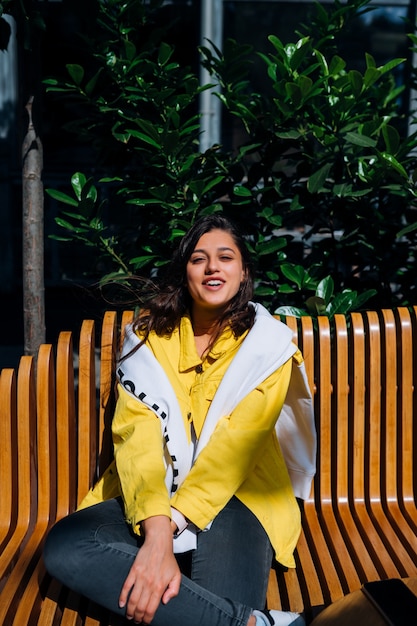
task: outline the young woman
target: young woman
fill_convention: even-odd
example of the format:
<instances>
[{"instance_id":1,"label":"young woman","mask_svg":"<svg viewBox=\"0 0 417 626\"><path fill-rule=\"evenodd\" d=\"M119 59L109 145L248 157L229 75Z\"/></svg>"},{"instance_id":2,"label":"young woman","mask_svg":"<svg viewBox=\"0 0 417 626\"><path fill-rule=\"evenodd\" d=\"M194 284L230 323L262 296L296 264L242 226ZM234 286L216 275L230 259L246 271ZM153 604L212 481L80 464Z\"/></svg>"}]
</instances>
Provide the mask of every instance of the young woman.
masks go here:
<instances>
[{"instance_id":1,"label":"young woman","mask_svg":"<svg viewBox=\"0 0 417 626\"><path fill-rule=\"evenodd\" d=\"M273 558L286 567L295 567L293 553L300 531L300 512L296 497L308 497L314 470L316 442L311 402L300 353L291 340L292 332L252 300L253 280L247 248L233 225L220 215L201 218L183 238L165 280L126 333L123 350L118 365L118 398L112 425L114 461L87 496L78 511L57 523L49 533L43 554L49 572L72 589L134 622L162 626L301 626L305 622L300 614L264 609L268 579Z\"/></svg>"}]
</instances>

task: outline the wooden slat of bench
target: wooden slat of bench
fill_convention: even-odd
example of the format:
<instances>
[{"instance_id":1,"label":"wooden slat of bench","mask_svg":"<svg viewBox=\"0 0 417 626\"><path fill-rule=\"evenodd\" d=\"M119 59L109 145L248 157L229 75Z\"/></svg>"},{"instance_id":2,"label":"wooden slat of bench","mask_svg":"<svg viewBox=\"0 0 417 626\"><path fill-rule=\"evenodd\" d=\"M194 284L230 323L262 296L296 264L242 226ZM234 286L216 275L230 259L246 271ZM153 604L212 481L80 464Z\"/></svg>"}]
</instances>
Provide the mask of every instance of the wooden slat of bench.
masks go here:
<instances>
[{"instance_id":1,"label":"wooden slat of bench","mask_svg":"<svg viewBox=\"0 0 417 626\"><path fill-rule=\"evenodd\" d=\"M54 588L61 590L61 586L58 581L54 581L49 585L48 594L43 600L39 613L39 618L37 624L39 626L51 626L51 624L54 624L54 619L56 611L59 594L58 593L54 594Z\"/></svg>"},{"instance_id":2,"label":"wooden slat of bench","mask_svg":"<svg viewBox=\"0 0 417 626\"><path fill-rule=\"evenodd\" d=\"M320 578L324 580L318 558L314 547L312 553L303 531L298 542L296 555L298 569L289 571L283 574L272 569L268 587L267 605L271 608L297 611L308 610L312 606L322 605L324 601ZM304 317L299 321L293 317L287 317L285 322L293 332L293 340L299 346L303 353L308 381L312 394L316 392L314 365L315 343L313 322L310 317ZM337 578L329 552L319 529L323 547L322 554L328 553L328 563ZM310 515L317 517L312 498Z\"/></svg>"},{"instance_id":3,"label":"wooden slat of bench","mask_svg":"<svg viewBox=\"0 0 417 626\"><path fill-rule=\"evenodd\" d=\"M384 445L386 462L382 469L382 491L381 496L382 504L392 531L401 542L414 565L417 565L417 538L413 524L409 525L408 520L404 515L400 506L403 458L403 431L401 405L399 394L399 388L405 395L409 374L406 365L401 359L402 341L393 310L383 310L382 314L384 335L383 348L383 362L384 378L382 384L382 388L385 399L384 405L385 421Z\"/></svg>"},{"instance_id":4,"label":"wooden slat of bench","mask_svg":"<svg viewBox=\"0 0 417 626\"><path fill-rule=\"evenodd\" d=\"M351 318L353 333L351 350L352 368L354 375L352 426L352 456L351 491L350 502L357 526L378 573L374 578L398 577L399 573L384 545L373 523L368 510L369 500L368 494L377 479L375 475L375 456L379 454L379 445L380 431L379 422L381 405L380 400L380 371L379 326L373 325L372 331L376 333L376 337L371 336L365 327L362 315L354 313ZM372 363L369 362L372 353Z\"/></svg>"},{"instance_id":5,"label":"wooden slat of bench","mask_svg":"<svg viewBox=\"0 0 417 626\"><path fill-rule=\"evenodd\" d=\"M78 434L77 438L78 460L77 493L77 506L81 502L91 486L96 476L97 466L98 440L97 407L98 400L96 390L95 336L95 324L93 320L84 320L80 331L78 369Z\"/></svg>"},{"instance_id":6,"label":"wooden slat of bench","mask_svg":"<svg viewBox=\"0 0 417 626\"><path fill-rule=\"evenodd\" d=\"M293 599L290 587L282 594L285 600L283 607L288 610L299 611L304 610L310 616L315 608L331 602L333 598L339 597L343 593L338 574L335 568L332 555L329 550L320 524L315 505L315 496L313 491L309 500L305 504L303 518L303 530L298 543L296 552L297 560L297 571L284 574L284 581L296 574L298 580L299 590L302 590L303 602L301 607L298 592ZM288 318L284 321L293 329L295 341L299 346L303 353L309 385L313 395L317 392L316 382L321 374L315 370L316 358L316 335L312 318L303 316L298 324L298 332L296 333L294 318ZM316 403L320 403L320 399L316 398Z\"/></svg>"},{"instance_id":7,"label":"wooden slat of bench","mask_svg":"<svg viewBox=\"0 0 417 626\"><path fill-rule=\"evenodd\" d=\"M302 612L304 609L304 600L302 594L300 581L303 581L298 577L298 572L294 569L290 569L285 574L285 578L278 577L278 587L281 607L285 610L289 609L296 612ZM297 555L295 555L295 556L297 560Z\"/></svg>"},{"instance_id":8,"label":"wooden slat of bench","mask_svg":"<svg viewBox=\"0 0 417 626\"><path fill-rule=\"evenodd\" d=\"M369 474L369 486L366 507L361 507L365 533L368 542L372 541L372 548L377 552L377 558L383 562L383 566L387 576L392 577L403 577L415 571L415 566L400 538L394 531L387 518L383 507L381 489L381 474L388 462L384 445L384 431L386 427L386 395L390 391L385 391L385 399L382 393L382 388L389 390L392 384L396 388L396 374L392 368L392 378L383 380L382 355L382 337L380 321L376 312L367 312L366 317L369 329L368 338L372 356L369 369L369 418L370 430L368 440L368 447L367 470ZM395 410L391 401L389 405L390 410Z\"/></svg>"},{"instance_id":9,"label":"wooden slat of bench","mask_svg":"<svg viewBox=\"0 0 417 626\"><path fill-rule=\"evenodd\" d=\"M46 574L41 559L42 547L48 529L54 519L55 503L54 492L51 488L51 476L56 466L56 458L52 451L56 447L52 437L55 421L55 375L53 351L51 345L41 345L37 360L37 410L36 463L37 473L36 477L37 491L36 495L37 507L37 519L29 540L22 553L7 583L8 598L18 597L18 592L23 590L23 595L19 600L10 624L18 626L25 623L31 610L38 614L42 600L40 593L39 583ZM3 593L2 600L5 602Z\"/></svg>"},{"instance_id":10,"label":"wooden slat of bench","mask_svg":"<svg viewBox=\"0 0 417 626\"><path fill-rule=\"evenodd\" d=\"M315 505L315 495L313 491L310 499L305 503L303 519L303 532L297 545L297 570L284 573L283 578L287 587L278 584L279 588L275 593L281 596L281 606L287 610L299 611L304 610L311 616L314 612L316 607L320 607L343 595L343 589L340 578L340 574L335 567L333 554L329 550L328 544ZM320 370L315 371L315 364L316 336L312 319L307 317L301 319L298 325L298 333L296 333L294 318L286 318L286 322L294 332L294 340L300 347L303 353L309 385L314 395L317 391L316 381L323 379ZM316 402L321 408L317 410L317 416L323 408L324 396L316 398ZM326 372L325 363L330 363L329 355L323 354L322 364ZM293 579L297 581L297 586L294 590ZM270 606L274 608L280 608L272 605L269 601ZM331 385L329 389L331 396Z\"/></svg>"},{"instance_id":11,"label":"wooden slat of bench","mask_svg":"<svg viewBox=\"0 0 417 626\"><path fill-rule=\"evenodd\" d=\"M59 626L82 626L84 619L85 608L87 604L87 600L60 585L57 581L52 581L47 596L42 605L38 621L34 622L38 626L54 626L59 624ZM93 626L99 626L100 622L96 621Z\"/></svg>"},{"instance_id":12,"label":"wooden slat of bench","mask_svg":"<svg viewBox=\"0 0 417 626\"><path fill-rule=\"evenodd\" d=\"M37 383L36 404L31 402L30 422L38 427L36 433L32 433L32 452L36 475L32 479L32 500L33 510L36 510L36 521L32 522L29 538L23 548L2 592L2 600L0 608L0 623L6 623L20 625L26 623L32 606L37 612L41 603L39 584L39 562L41 555L42 545L53 514L51 506L51 449L51 425L55 422L54 375L52 349L51 345L41 345L37 361ZM19 379L22 372L19 367ZM19 411L19 420L23 417ZM32 362L30 368L35 369Z\"/></svg>"},{"instance_id":13,"label":"wooden slat of bench","mask_svg":"<svg viewBox=\"0 0 417 626\"><path fill-rule=\"evenodd\" d=\"M43 344L39 349L37 361L37 380L36 384L37 408L37 481L38 488L37 493L38 508L37 523L47 526L53 524L56 507L56 500L53 488L55 471L57 462L56 458L54 434L56 411L55 362L52 345Z\"/></svg>"},{"instance_id":14,"label":"wooden slat of bench","mask_svg":"<svg viewBox=\"0 0 417 626\"><path fill-rule=\"evenodd\" d=\"M30 425L35 423L34 417L36 409L35 403L34 384L33 357L21 357L17 385L17 421L10 426L15 430L13 439L14 445L11 449L15 464L12 470L14 472L12 488L12 497L16 507L16 519L9 534L0 554L0 580L9 572L19 555L23 541L27 533L31 520L31 475L29 459L31 458L31 434Z\"/></svg>"},{"instance_id":15,"label":"wooden slat of bench","mask_svg":"<svg viewBox=\"0 0 417 626\"><path fill-rule=\"evenodd\" d=\"M358 573L339 526L333 508L333 485L336 478L337 466L337 452L334 446L337 435L337 423L333 416L333 392L332 373L331 328L328 320L324 318L318 318L318 332L319 368L317 382L319 402L317 408L320 436L320 449L318 454L319 478L316 489L315 504L318 514L318 519L334 565L339 579L331 581L332 591L331 601L336 600L352 588L356 588L360 582ZM326 579L328 575L328 566L323 563Z\"/></svg>"},{"instance_id":16,"label":"wooden slat of bench","mask_svg":"<svg viewBox=\"0 0 417 626\"><path fill-rule=\"evenodd\" d=\"M299 580L300 588L302 592L302 606L294 606L290 600L289 607L295 611L300 612L304 611L311 612L312 607L322 606L325 604L321 579L324 579L322 570L318 565L318 560L314 556L307 541L304 528L303 528L297 545L296 554L296 561L297 565L296 572Z\"/></svg>"},{"instance_id":17,"label":"wooden slat of bench","mask_svg":"<svg viewBox=\"0 0 417 626\"><path fill-rule=\"evenodd\" d=\"M35 391L34 362L33 357L26 356L21 358L18 374L17 389L18 405L17 403L18 414L16 438L14 440L18 448L12 448L13 453L17 456L17 482L18 490L14 494L18 499L18 520L14 531L1 555L1 577L9 570L7 579L2 591L2 599L0 605L0 624L11 623L27 581L36 562L35 553L42 538L42 523L44 528L48 525L49 510L45 511L42 501L37 508L38 493L37 486L39 478L45 481L43 460L37 467L37 457L36 444L38 437L36 430L36 400ZM40 516L40 520L35 518L35 514Z\"/></svg>"},{"instance_id":18,"label":"wooden slat of bench","mask_svg":"<svg viewBox=\"0 0 417 626\"><path fill-rule=\"evenodd\" d=\"M101 331L99 395L96 399L95 344L95 331L94 322L85 320L80 331L78 397L78 418L77 441L71 439L69 430L74 419L74 406L68 399L74 384L69 365L72 355L72 340L65 332L60 335L58 350L62 360L61 374L61 428L64 440L68 442L70 453L68 459L71 469L68 476L73 475L73 480L77 485L77 505L101 470L107 467L110 458L111 446L109 433L112 411L112 381L117 333L117 317L115 312L107 312L104 317ZM40 623L45 626L57 623L64 625L88 623L90 626L110 623L111 619L106 611L92 604L85 610L86 600L71 592L71 606L58 617L56 604L60 593L68 592L53 580L49 586L46 598L42 607ZM72 488L66 489L66 476L62 473L61 482L63 497L60 512L68 506L68 512L74 511ZM72 449L78 449L78 475L72 457ZM97 411L99 419L97 424Z\"/></svg>"},{"instance_id":19,"label":"wooden slat of bench","mask_svg":"<svg viewBox=\"0 0 417 626\"><path fill-rule=\"evenodd\" d=\"M416 428L414 417L417 413L417 359L415 355L415 350L417 331L417 305L414 309L414 329L410 313L406 308L399 308L397 312L398 316L398 321L401 331L399 339L401 343L401 363L400 367L401 377L399 391L400 397L399 401L400 405L402 430L400 434L400 448L402 452L402 465L398 483L398 497L400 507L408 523L417 536L417 513L414 469L416 452L415 441Z\"/></svg>"},{"instance_id":20,"label":"wooden slat of bench","mask_svg":"<svg viewBox=\"0 0 417 626\"><path fill-rule=\"evenodd\" d=\"M313 323L313 319L310 317L302 317L300 323L300 333L298 343L303 354L308 381L312 395L315 396L316 392L317 392L315 366L315 336Z\"/></svg>"},{"instance_id":21,"label":"wooden slat of bench","mask_svg":"<svg viewBox=\"0 0 417 626\"><path fill-rule=\"evenodd\" d=\"M48 387L52 397L38 405L38 420L49 411L48 420L50 430L44 433L44 440L39 439L39 445L44 447L43 453L49 460L49 470L51 478L49 526L74 509L76 498L77 475L76 468L76 439L77 426L75 408L74 381L74 358L71 332L61 332L58 340L56 356L56 371L52 366L51 358L49 372L43 376L42 359L38 359L38 372L39 398L43 398L41 388ZM41 557L42 544L47 532L47 526L39 536L39 544L37 550L37 564L32 576L26 585L24 600L20 603L13 622L13 626L19 626L33 608L34 618L40 613L44 624L49 604L40 594L40 589L51 587L50 578L45 571ZM45 455L45 450L51 440L51 452L56 450L56 454ZM42 601L46 612L39 609ZM53 397L55 391L56 395L55 403ZM56 585L52 581L52 589ZM49 375L49 382L45 379Z\"/></svg>"},{"instance_id":22,"label":"wooden slat of bench","mask_svg":"<svg viewBox=\"0 0 417 626\"><path fill-rule=\"evenodd\" d=\"M56 356L56 417L57 481L57 507L56 520L63 517L75 509L76 497L76 446L75 442L76 430L75 394L73 365L74 359L72 334L67 331L62 331L59 337Z\"/></svg>"},{"instance_id":23,"label":"wooden slat of bench","mask_svg":"<svg viewBox=\"0 0 417 626\"><path fill-rule=\"evenodd\" d=\"M97 417L98 400L96 389L95 350L95 326L93 321L85 319L80 332L78 367L78 412L75 411L74 394L74 380L72 366L74 357L71 334L64 332L60 334L57 349L57 403L59 408L57 412L57 439L65 448L65 465L62 469L59 464L56 471L59 500L56 519L72 512L86 493L96 475L99 446L98 442L99 432ZM56 581L51 579L44 569L38 573L43 579L47 589L40 613L39 624L43 626L83 624L81 607L86 606L86 600L76 594L69 592ZM62 612L59 608L59 597L64 594L71 605ZM98 626L100 622L93 619L89 622Z\"/></svg>"},{"instance_id":24,"label":"wooden slat of bench","mask_svg":"<svg viewBox=\"0 0 417 626\"><path fill-rule=\"evenodd\" d=\"M0 474L2 482L0 504L0 555L3 549L3 542L6 541L12 526L13 512L16 504L14 482L14 465L12 445L12 429L16 425L17 417L16 384L16 377L14 369L3 369L0 375L0 395L1 399L0 406Z\"/></svg>"},{"instance_id":25,"label":"wooden slat of bench","mask_svg":"<svg viewBox=\"0 0 417 626\"><path fill-rule=\"evenodd\" d=\"M297 545L296 556L297 567L296 571L300 584L300 588L302 592L303 606L294 606L291 601L291 597L287 608L298 612L305 611L308 616L312 616L313 607L320 607L324 605L325 601L322 582L325 578L318 556L316 549L317 545L312 546L311 541L307 541L307 530L310 530L305 522ZM332 563L330 555L325 543L323 549L327 554L324 559L327 563ZM336 579L337 575L332 564L332 579ZM319 541L323 541L323 536L320 530L318 535ZM312 511L314 507L309 507ZM310 522L312 516L309 516Z\"/></svg>"},{"instance_id":26,"label":"wooden slat of bench","mask_svg":"<svg viewBox=\"0 0 417 626\"><path fill-rule=\"evenodd\" d=\"M80 596L74 592L68 589L65 608L63 610L60 622L60 626L79 626L81 622L80 618L83 613L83 608L86 604L86 599Z\"/></svg>"},{"instance_id":27,"label":"wooden slat of bench","mask_svg":"<svg viewBox=\"0 0 417 626\"><path fill-rule=\"evenodd\" d=\"M352 514L350 498L352 476L350 468L352 433L350 418L351 394L351 385L349 381L349 356L350 350L348 329L345 316L337 315L334 320L334 333L333 378L334 382L333 415L334 430L332 447L334 451L334 492L332 498L334 505L335 515L356 570L357 576L348 580L349 589L353 590L360 587L362 582L378 577L378 572L368 551ZM355 362L364 363L363 354L355 355Z\"/></svg>"},{"instance_id":28,"label":"wooden slat of bench","mask_svg":"<svg viewBox=\"0 0 417 626\"><path fill-rule=\"evenodd\" d=\"M117 316L116 312L111 311L105 313L103 320L101 336L100 357L100 391L99 414L100 451L98 471L100 476L110 464L112 457L111 423L114 407L114 372L115 358L118 338L117 331Z\"/></svg>"}]
</instances>

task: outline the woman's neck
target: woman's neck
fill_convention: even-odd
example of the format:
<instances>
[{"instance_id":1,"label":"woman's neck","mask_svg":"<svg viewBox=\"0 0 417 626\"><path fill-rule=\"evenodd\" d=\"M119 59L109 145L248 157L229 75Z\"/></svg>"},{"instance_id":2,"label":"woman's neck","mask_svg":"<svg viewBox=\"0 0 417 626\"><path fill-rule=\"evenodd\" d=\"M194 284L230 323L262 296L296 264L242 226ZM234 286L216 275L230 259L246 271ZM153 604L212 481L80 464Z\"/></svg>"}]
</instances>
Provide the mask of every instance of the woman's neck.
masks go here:
<instances>
[{"instance_id":1,"label":"woman's neck","mask_svg":"<svg viewBox=\"0 0 417 626\"><path fill-rule=\"evenodd\" d=\"M192 314L192 323L196 346L199 355L202 359L206 354L208 349L212 343L213 339L217 333L219 328L219 319L218 315L198 315Z\"/></svg>"}]
</instances>

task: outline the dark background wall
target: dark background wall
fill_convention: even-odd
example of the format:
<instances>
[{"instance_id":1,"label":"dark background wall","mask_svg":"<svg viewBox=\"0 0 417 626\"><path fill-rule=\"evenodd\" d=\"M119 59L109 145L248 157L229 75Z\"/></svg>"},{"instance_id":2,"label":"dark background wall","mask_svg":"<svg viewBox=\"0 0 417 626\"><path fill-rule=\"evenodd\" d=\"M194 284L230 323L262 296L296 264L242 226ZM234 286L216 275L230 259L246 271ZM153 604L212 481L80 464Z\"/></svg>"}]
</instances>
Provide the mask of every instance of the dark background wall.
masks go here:
<instances>
[{"instance_id":1,"label":"dark background wall","mask_svg":"<svg viewBox=\"0 0 417 626\"><path fill-rule=\"evenodd\" d=\"M45 92L41 78L63 76L66 63L87 63L80 32L89 36L95 26L95 1L64 0L37 3L42 8L46 29L32 50L26 52L21 28L17 25L13 47L7 52L0 52L0 81L11 81L4 73L11 71L16 88L9 101L0 93L0 301L3 307L0 328L0 367L15 366L23 348L21 181L21 147L28 123L25 107L29 95L35 95L34 120L44 148L43 186L68 190L71 175L76 171L94 170L94 156L89 146L81 145L74 136L66 132L63 127L71 112ZM54 342L61 330L79 330L82 320L87 317L100 320L103 310L110 307L98 297L90 278L85 272L89 265L88 251L73 244L65 245L50 239L49 235L55 232L55 217L58 213L58 204L45 194L45 288L47 341ZM292 40L298 27L307 17L311 3L304 1L238 1L224 0L224 38L231 37L242 43L250 43L258 50L268 53L267 35L273 32L285 42ZM368 14L346 33L345 49L340 53L354 64L363 58L364 51L370 52L381 65L391 58L409 55L406 35L415 19L415 0L380 2L377 10ZM175 24L172 35L180 60L198 70L197 47L199 39L200 0L175 0L165 6L160 19ZM223 115L222 137L225 145L232 148L238 140L233 120ZM254 86L258 90L264 89L256 64L253 69ZM407 94L403 100L405 119L409 103ZM406 76L398 74L398 82L406 82Z\"/></svg>"}]
</instances>

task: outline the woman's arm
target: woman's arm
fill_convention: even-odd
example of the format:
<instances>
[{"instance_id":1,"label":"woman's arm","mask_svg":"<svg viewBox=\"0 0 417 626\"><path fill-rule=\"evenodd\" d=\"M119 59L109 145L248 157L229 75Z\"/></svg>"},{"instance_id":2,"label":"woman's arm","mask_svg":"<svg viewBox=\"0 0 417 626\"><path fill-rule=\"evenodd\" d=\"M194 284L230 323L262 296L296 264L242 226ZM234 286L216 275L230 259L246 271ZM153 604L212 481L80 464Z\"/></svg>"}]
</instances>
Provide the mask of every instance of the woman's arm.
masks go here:
<instances>
[{"instance_id":1,"label":"woman's arm","mask_svg":"<svg viewBox=\"0 0 417 626\"><path fill-rule=\"evenodd\" d=\"M177 528L170 518L171 512L167 490L165 484L165 465L163 461L163 448L161 428L158 417L148 408L133 398L119 386L119 395L112 426L116 466L124 499L126 516L136 532L144 536L144 542L137 555L123 586L119 599L120 607L126 607L126 616L138 622L150 623L161 601L165 603L178 594L181 576L173 551L173 533Z\"/></svg>"},{"instance_id":2,"label":"woman's arm","mask_svg":"<svg viewBox=\"0 0 417 626\"><path fill-rule=\"evenodd\" d=\"M171 500L171 505L200 528L204 528L218 513L235 493L254 468L261 457L268 438L272 436L278 416L286 397L292 369L292 359L290 359L241 401L231 414L220 419L208 443L201 452L186 479Z\"/></svg>"},{"instance_id":3,"label":"woman's arm","mask_svg":"<svg viewBox=\"0 0 417 626\"><path fill-rule=\"evenodd\" d=\"M126 518L131 524L135 532L140 532L139 523L148 518L160 515L170 518L170 506L168 493L165 484L165 475L166 471L163 456L163 441L160 423L158 418L147 406L130 396L119 384L118 399L112 425L115 461L124 501Z\"/></svg>"},{"instance_id":4,"label":"woman's arm","mask_svg":"<svg viewBox=\"0 0 417 626\"><path fill-rule=\"evenodd\" d=\"M123 586L119 599L119 607L126 607L126 617L138 623L150 624L161 601L165 604L179 593L181 574L176 560L173 553L173 542L172 538L173 530L172 522L165 516L155 516L142 521L142 525L145 541L138 553Z\"/></svg>"}]
</instances>

